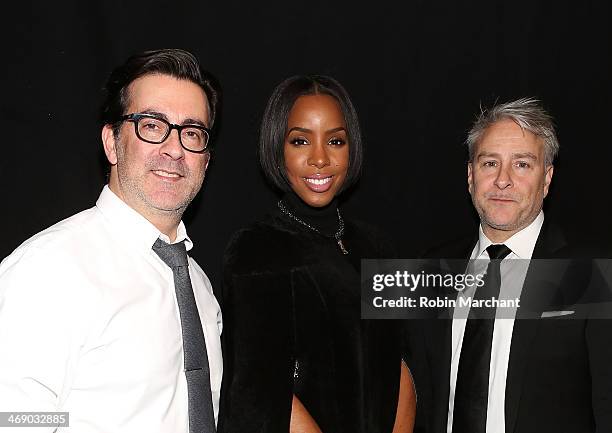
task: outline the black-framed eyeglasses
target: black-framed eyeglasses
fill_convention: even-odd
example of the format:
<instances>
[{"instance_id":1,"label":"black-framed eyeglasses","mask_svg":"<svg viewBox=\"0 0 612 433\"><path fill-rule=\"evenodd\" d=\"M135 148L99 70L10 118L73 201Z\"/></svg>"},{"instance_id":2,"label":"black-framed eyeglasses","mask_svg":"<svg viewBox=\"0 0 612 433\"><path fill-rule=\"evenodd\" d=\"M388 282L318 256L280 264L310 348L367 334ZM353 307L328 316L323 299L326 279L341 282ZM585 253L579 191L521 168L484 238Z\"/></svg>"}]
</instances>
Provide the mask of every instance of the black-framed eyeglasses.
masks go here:
<instances>
[{"instance_id":1,"label":"black-framed eyeglasses","mask_svg":"<svg viewBox=\"0 0 612 433\"><path fill-rule=\"evenodd\" d=\"M186 124L188 125L180 125L172 124L165 120L152 114L138 113L132 113L120 117L120 121L128 121L133 122L135 129L136 136L141 140L153 144L161 144L167 139L173 129L177 129L180 144L185 150L196 153L203 153L207 151L210 138L210 130L200 125Z\"/></svg>"}]
</instances>

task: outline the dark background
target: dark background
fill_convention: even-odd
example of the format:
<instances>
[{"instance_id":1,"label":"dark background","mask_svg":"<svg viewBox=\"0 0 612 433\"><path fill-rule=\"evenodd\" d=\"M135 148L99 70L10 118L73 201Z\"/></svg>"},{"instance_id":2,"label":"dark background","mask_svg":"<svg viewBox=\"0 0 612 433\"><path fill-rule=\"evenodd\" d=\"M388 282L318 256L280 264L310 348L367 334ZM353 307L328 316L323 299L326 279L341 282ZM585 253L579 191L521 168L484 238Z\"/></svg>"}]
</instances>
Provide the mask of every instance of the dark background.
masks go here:
<instances>
[{"instance_id":1,"label":"dark background","mask_svg":"<svg viewBox=\"0 0 612 433\"><path fill-rule=\"evenodd\" d=\"M410 257L433 244L474 228L476 220L466 189L466 153L462 142L479 106L525 96L538 96L557 121L561 150L545 212L566 227L572 237L612 244L612 223L605 212L610 206L611 117L610 100L612 38L609 2L518 1L414 2L243 2L20 2L3 13L3 43L1 120L3 137L0 161L0 196L1 210L0 259L37 231L94 204L104 183L105 168L97 116L102 87L111 69L139 50L172 47L189 49L219 78L225 95L222 122L204 188L185 217L195 247L192 253L218 287L222 253L231 234L275 206L276 197L263 180L256 161L257 132L263 108L274 86L290 75L301 73L331 74L346 86L359 112L366 143L366 158L361 184L342 201L345 216L357 217L378 225L396 240L402 256Z\"/></svg>"}]
</instances>

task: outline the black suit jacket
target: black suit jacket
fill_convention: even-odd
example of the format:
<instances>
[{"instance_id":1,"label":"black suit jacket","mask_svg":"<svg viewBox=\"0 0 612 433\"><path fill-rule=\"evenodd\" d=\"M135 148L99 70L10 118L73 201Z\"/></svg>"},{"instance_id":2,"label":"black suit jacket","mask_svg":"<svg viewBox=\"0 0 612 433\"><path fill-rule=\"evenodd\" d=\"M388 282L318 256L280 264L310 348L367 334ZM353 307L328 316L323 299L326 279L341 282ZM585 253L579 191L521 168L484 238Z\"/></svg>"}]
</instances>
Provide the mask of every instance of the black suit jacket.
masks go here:
<instances>
[{"instance_id":1,"label":"black suit jacket","mask_svg":"<svg viewBox=\"0 0 612 433\"><path fill-rule=\"evenodd\" d=\"M593 286L600 290L606 286L590 260L531 261L521 295L521 306L517 312L512 338L505 392L505 433L561 433L612 432L612 321L594 318L585 302L596 296L601 300L601 292L593 296ZM417 411L416 432L446 433L450 384L452 314L447 319L415 320L406 321L405 349L417 391ZM574 257L578 252L568 246L560 230L545 223L538 238L533 255L534 259ZM463 273L477 238L469 237L444 245L427 253L429 257L466 259L456 271ZM575 311L576 315L540 318L542 311ZM539 278L546 274L548 283L543 285Z\"/></svg>"}]
</instances>

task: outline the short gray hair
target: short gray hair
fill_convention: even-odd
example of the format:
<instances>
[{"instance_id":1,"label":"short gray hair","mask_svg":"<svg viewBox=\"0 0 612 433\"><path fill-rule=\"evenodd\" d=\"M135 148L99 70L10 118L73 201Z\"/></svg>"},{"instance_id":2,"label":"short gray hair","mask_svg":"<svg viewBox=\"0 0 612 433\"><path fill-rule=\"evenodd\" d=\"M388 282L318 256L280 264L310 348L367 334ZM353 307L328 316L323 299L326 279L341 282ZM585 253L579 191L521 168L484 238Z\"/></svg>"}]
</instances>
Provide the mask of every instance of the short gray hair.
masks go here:
<instances>
[{"instance_id":1,"label":"short gray hair","mask_svg":"<svg viewBox=\"0 0 612 433\"><path fill-rule=\"evenodd\" d=\"M481 108L481 112L477 117L470 130L466 142L468 147L469 157L469 162L473 161L475 145L480 141L485 131L495 123L499 121L508 119L513 121L524 130L526 130L543 139L546 166L552 165L559 149L559 143L556 134L552 117L544 110L539 100L532 98L522 98L517 100L495 105L491 108L485 109Z\"/></svg>"}]
</instances>

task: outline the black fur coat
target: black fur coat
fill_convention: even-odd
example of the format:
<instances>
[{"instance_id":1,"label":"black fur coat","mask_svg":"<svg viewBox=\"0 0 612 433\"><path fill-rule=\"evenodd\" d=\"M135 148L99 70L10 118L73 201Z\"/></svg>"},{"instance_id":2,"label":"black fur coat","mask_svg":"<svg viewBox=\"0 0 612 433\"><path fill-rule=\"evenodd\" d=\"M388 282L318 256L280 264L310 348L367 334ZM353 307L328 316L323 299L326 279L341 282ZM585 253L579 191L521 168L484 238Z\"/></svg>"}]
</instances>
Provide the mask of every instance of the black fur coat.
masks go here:
<instances>
[{"instance_id":1,"label":"black fur coat","mask_svg":"<svg viewBox=\"0 0 612 433\"><path fill-rule=\"evenodd\" d=\"M333 238L324 236L300 224L278 210L263 220L237 232L227 247L224 262L223 312L224 316L224 353L225 365L219 426L219 431L230 433L288 433L293 393L299 398L324 433L388 433L392 431L396 411L401 360L396 325L392 320L360 320L360 258L387 258L389 250L373 228L364 224L346 221L343 239L349 254L344 256Z\"/></svg>"}]
</instances>

